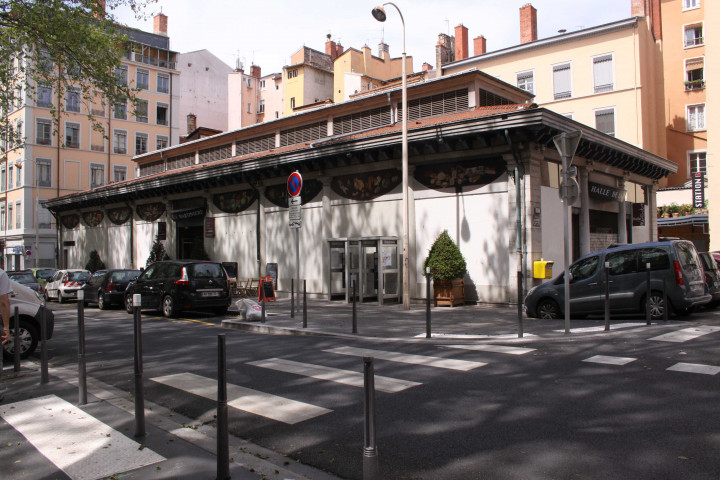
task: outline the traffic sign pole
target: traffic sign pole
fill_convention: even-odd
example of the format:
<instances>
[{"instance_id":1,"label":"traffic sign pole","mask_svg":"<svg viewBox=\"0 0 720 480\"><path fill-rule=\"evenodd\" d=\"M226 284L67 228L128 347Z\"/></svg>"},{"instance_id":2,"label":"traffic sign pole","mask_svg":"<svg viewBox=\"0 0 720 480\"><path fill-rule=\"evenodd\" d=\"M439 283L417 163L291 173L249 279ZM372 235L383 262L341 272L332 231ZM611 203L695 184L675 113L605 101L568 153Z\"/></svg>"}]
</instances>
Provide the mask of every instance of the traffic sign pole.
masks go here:
<instances>
[{"instance_id":1,"label":"traffic sign pole","mask_svg":"<svg viewBox=\"0 0 720 480\"><path fill-rule=\"evenodd\" d=\"M296 274L298 289L299 293L300 277L299 244L299 230L302 226L302 203L300 195L303 183L301 174L297 171L290 174L287 183L287 190L290 197L288 198L289 214L289 227L295 231L296 255ZM298 296L298 301L295 307L299 312L299 294Z\"/></svg>"}]
</instances>

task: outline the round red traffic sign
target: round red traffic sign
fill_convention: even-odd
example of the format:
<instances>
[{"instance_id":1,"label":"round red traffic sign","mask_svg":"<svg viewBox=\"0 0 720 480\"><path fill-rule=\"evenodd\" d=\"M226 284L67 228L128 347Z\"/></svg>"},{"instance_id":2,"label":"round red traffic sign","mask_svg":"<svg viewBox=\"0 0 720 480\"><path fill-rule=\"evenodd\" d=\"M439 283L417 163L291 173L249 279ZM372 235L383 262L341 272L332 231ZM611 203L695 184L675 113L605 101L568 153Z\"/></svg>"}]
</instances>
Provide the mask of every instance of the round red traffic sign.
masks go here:
<instances>
[{"instance_id":1,"label":"round red traffic sign","mask_svg":"<svg viewBox=\"0 0 720 480\"><path fill-rule=\"evenodd\" d=\"M298 196L301 192L302 186L302 177L300 173L296 171L296 172L291 173L288 179L287 184L287 190L290 196L294 197Z\"/></svg>"}]
</instances>

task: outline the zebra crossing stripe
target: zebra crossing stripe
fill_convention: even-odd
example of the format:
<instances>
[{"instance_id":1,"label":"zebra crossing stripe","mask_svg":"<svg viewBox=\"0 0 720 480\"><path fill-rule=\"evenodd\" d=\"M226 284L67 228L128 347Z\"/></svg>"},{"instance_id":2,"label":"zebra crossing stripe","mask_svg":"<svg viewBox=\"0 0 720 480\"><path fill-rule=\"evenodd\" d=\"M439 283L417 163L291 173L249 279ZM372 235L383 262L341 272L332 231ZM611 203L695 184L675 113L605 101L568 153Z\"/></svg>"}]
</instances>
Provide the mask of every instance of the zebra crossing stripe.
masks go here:
<instances>
[{"instance_id":1,"label":"zebra crossing stripe","mask_svg":"<svg viewBox=\"0 0 720 480\"><path fill-rule=\"evenodd\" d=\"M372 357L379 359L402 363L455 370L466 371L487 365L485 362L478 362L461 360L447 359L441 357L407 354L385 351L348 347L340 347L331 349L324 350L324 352L353 356Z\"/></svg>"},{"instance_id":2,"label":"zebra crossing stripe","mask_svg":"<svg viewBox=\"0 0 720 480\"><path fill-rule=\"evenodd\" d=\"M676 371L680 372L702 374L711 375L715 375L720 372L720 367L708 365L698 364L684 363L680 362L668 368L667 370L672 371Z\"/></svg>"},{"instance_id":3,"label":"zebra crossing stripe","mask_svg":"<svg viewBox=\"0 0 720 480\"><path fill-rule=\"evenodd\" d=\"M634 361L637 360L636 358L624 357L607 356L601 355L597 355L586 359L582 361L584 362L597 363L601 364L618 365L625 365Z\"/></svg>"},{"instance_id":4,"label":"zebra crossing stripe","mask_svg":"<svg viewBox=\"0 0 720 480\"><path fill-rule=\"evenodd\" d=\"M227 391L228 406L244 411L288 424L295 424L333 411L332 410L235 385L227 384ZM218 385L216 380L190 373L179 373L150 379L153 381L206 398L217 401L217 389Z\"/></svg>"},{"instance_id":5,"label":"zebra crossing stripe","mask_svg":"<svg viewBox=\"0 0 720 480\"><path fill-rule=\"evenodd\" d=\"M499 353L514 355L521 355L529 353L536 350L536 349L489 344L475 344L473 345L447 345L448 348L488 352Z\"/></svg>"},{"instance_id":6,"label":"zebra crossing stripe","mask_svg":"<svg viewBox=\"0 0 720 480\"><path fill-rule=\"evenodd\" d=\"M687 328L655 337L648 340L680 343L688 341L720 330L720 326L700 326L698 327Z\"/></svg>"},{"instance_id":7,"label":"zebra crossing stripe","mask_svg":"<svg viewBox=\"0 0 720 480\"><path fill-rule=\"evenodd\" d=\"M323 366L303 363L277 358L250 362L247 363L251 365L328 381L356 387L364 387L364 376L362 373ZM374 380L376 390L388 393L396 393L421 384L420 383L375 375Z\"/></svg>"},{"instance_id":8,"label":"zebra crossing stripe","mask_svg":"<svg viewBox=\"0 0 720 480\"><path fill-rule=\"evenodd\" d=\"M166 459L148 448L141 448L139 444L77 407L54 395L50 395L0 406L0 416L27 439L34 447L73 480L92 480L106 477L163 461Z\"/></svg>"}]
</instances>

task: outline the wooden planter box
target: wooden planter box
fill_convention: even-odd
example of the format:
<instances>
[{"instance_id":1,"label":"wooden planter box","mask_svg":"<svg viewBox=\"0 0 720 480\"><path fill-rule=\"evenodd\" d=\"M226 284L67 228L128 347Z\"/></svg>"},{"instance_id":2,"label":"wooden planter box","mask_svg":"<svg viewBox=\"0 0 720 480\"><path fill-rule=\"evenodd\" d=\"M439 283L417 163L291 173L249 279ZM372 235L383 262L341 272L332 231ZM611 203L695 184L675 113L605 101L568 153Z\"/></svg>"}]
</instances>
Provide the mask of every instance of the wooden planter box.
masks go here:
<instances>
[{"instance_id":1,"label":"wooden planter box","mask_svg":"<svg viewBox=\"0 0 720 480\"><path fill-rule=\"evenodd\" d=\"M444 280L438 280L433 280L434 298L434 302L435 306L447 306L464 305L465 301L464 283L464 279Z\"/></svg>"}]
</instances>

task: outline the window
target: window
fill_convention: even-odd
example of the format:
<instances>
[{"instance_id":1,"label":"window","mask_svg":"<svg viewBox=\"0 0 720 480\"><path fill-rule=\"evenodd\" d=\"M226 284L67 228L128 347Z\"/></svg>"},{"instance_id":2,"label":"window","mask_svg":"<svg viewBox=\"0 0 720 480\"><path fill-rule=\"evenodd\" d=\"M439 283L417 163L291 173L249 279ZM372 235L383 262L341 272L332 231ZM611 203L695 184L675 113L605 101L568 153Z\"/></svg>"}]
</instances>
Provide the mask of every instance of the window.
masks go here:
<instances>
[{"instance_id":1,"label":"window","mask_svg":"<svg viewBox=\"0 0 720 480\"><path fill-rule=\"evenodd\" d=\"M52 121L50 120L37 118L36 121L36 143L42 145L51 145L52 141Z\"/></svg>"},{"instance_id":2,"label":"window","mask_svg":"<svg viewBox=\"0 0 720 480\"><path fill-rule=\"evenodd\" d=\"M9 166L8 171L8 190L10 190L14 188L14 168L13 166Z\"/></svg>"},{"instance_id":3,"label":"window","mask_svg":"<svg viewBox=\"0 0 720 480\"><path fill-rule=\"evenodd\" d=\"M260 89L264 89L265 87L265 80L260 80L259 83L259 87Z\"/></svg>"},{"instance_id":4,"label":"window","mask_svg":"<svg viewBox=\"0 0 720 480\"><path fill-rule=\"evenodd\" d=\"M687 111L686 115L687 123L687 131L696 131L705 130L705 104L699 105L693 105L687 106Z\"/></svg>"},{"instance_id":5,"label":"window","mask_svg":"<svg viewBox=\"0 0 720 480\"><path fill-rule=\"evenodd\" d=\"M156 123L159 125L168 125L168 117L169 105L162 103L158 103L156 107Z\"/></svg>"},{"instance_id":6,"label":"window","mask_svg":"<svg viewBox=\"0 0 720 480\"><path fill-rule=\"evenodd\" d=\"M685 62L685 69L686 73L685 88L686 91L691 90L700 89L705 87L704 74L704 58L702 57L697 58L687 59Z\"/></svg>"},{"instance_id":7,"label":"window","mask_svg":"<svg viewBox=\"0 0 720 480\"><path fill-rule=\"evenodd\" d=\"M119 119L126 120L127 118L127 107L125 102L122 103L114 104L113 115L115 119Z\"/></svg>"},{"instance_id":8,"label":"window","mask_svg":"<svg viewBox=\"0 0 720 480\"><path fill-rule=\"evenodd\" d=\"M607 109L595 110L595 121L596 125L595 128L601 132L611 136L615 136L615 126L614 115L615 113L614 108L605 108Z\"/></svg>"},{"instance_id":9,"label":"window","mask_svg":"<svg viewBox=\"0 0 720 480\"><path fill-rule=\"evenodd\" d=\"M570 63L565 63L565 64L553 66L553 84L554 98L555 100L569 98L572 96L571 85L571 67Z\"/></svg>"},{"instance_id":10,"label":"window","mask_svg":"<svg viewBox=\"0 0 720 480\"><path fill-rule=\"evenodd\" d=\"M0 191L5 191L7 186L7 183L6 170L4 166L0 169Z\"/></svg>"},{"instance_id":11,"label":"window","mask_svg":"<svg viewBox=\"0 0 720 480\"><path fill-rule=\"evenodd\" d=\"M534 71L528 71L522 72L517 74L517 86L522 89L534 94Z\"/></svg>"},{"instance_id":12,"label":"window","mask_svg":"<svg viewBox=\"0 0 720 480\"><path fill-rule=\"evenodd\" d=\"M36 159L36 182L38 187L52 187L51 176L51 166L52 162L48 159Z\"/></svg>"},{"instance_id":13,"label":"window","mask_svg":"<svg viewBox=\"0 0 720 480\"><path fill-rule=\"evenodd\" d=\"M12 229L13 225L13 205L12 203L8 203L8 207L7 224L8 229Z\"/></svg>"},{"instance_id":14,"label":"window","mask_svg":"<svg viewBox=\"0 0 720 480\"><path fill-rule=\"evenodd\" d=\"M120 154L127 154L127 132L123 130L115 130L113 134L113 153Z\"/></svg>"},{"instance_id":15,"label":"window","mask_svg":"<svg viewBox=\"0 0 720 480\"><path fill-rule=\"evenodd\" d=\"M613 54L607 54L593 58L594 89L595 93L599 93L612 91L614 87L613 74Z\"/></svg>"},{"instance_id":16,"label":"window","mask_svg":"<svg viewBox=\"0 0 720 480\"><path fill-rule=\"evenodd\" d=\"M53 107L52 91L52 87L46 86L38 86L37 90L37 94L36 103L38 107L49 108Z\"/></svg>"},{"instance_id":17,"label":"window","mask_svg":"<svg viewBox=\"0 0 720 480\"><path fill-rule=\"evenodd\" d=\"M670 259L667 251L660 248L645 248L639 250L638 254L639 260L639 272L647 272L646 264L651 263L651 271L670 269Z\"/></svg>"},{"instance_id":18,"label":"window","mask_svg":"<svg viewBox=\"0 0 720 480\"><path fill-rule=\"evenodd\" d=\"M80 125L76 123L71 123L67 122L65 129L65 147L78 149L80 141Z\"/></svg>"},{"instance_id":19,"label":"window","mask_svg":"<svg viewBox=\"0 0 720 480\"><path fill-rule=\"evenodd\" d=\"M6 218L5 205L3 204L4 205L0 205L0 230L5 231L6 229Z\"/></svg>"},{"instance_id":20,"label":"window","mask_svg":"<svg viewBox=\"0 0 720 480\"><path fill-rule=\"evenodd\" d=\"M700 0L683 0L683 10L687 10L692 9L699 8L700 4Z\"/></svg>"},{"instance_id":21,"label":"window","mask_svg":"<svg viewBox=\"0 0 720 480\"><path fill-rule=\"evenodd\" d=\"M289 70L287 76L288 79L295 78L298 76L298 70L296 69L292 69L294 70Z\"/></svg>"},{"instance_id":22,"label":"window","mask_svg":"<svg viewBox=\"0 0 720 480\"><path fill-rule=\"evenodd\" d=\"M291 97L290 101L290 105L291 109L294 109L295 107L295 97Z\"/></svg>"},{"instance_id":23,"label":"window","mask_svg":"<svg viewBox=\"0 0 720 480\"><path fill-rule=\"evenodd\" d=\"M700 152L688 152L688 166L689 178L693 174L697 172L702 172L704 176L707 174L706 163L706 151Z\"/></svg>"},{"instance_id":24,"label":"window","mask_svg":"<svg viewBox=\"0 0 720 480\"><path fill-rule=\"evenodd\" d=\"M169 75L165 74L158 74L157 77L157 92L162 93L169 93L169 82L170 78Z\"/></svg>"},{"instance_id":25,"label":"window","mask_svg":"<svg viewBox=\"0 0 720 480\"><path fill-rule=\"evenodd\" d=\"M22 228L22 204L19 200L15 204L15 228L18 229Z\"/></svg>"},{"instance_id":26,"label":"window","mask_svg":"<svg viewBox=\"0 0 720 480\"><path fill-rule=\"evenodd\" d=\"M579 261L570 266L570 272L573 280L580 280L591 277L595 272L599 263L599 256L594 256Z\"/></svg>"},{"instance_id":27,"label":"window","mask_svg":"<svg viewBox=\"0 0 720 480\"><path fill-rule=\"evenodd\" d=\"M127 178L127 167L123 166L114 166L113 169L113 181L116 182L121 182L126 180Z\"/></svg>"},{"instance_id":28,"label":"window","mask_svg":"<svg viewBox=\"0 0 720 480\"><path fill-rule=\"evenodd\" d=\"M687 48L702 45L704 44L703 29L702 23L699 24L687 25L684 30L684 46Z\"/></svg>"},{"instance_id":29,"label":"window","mask_svg":"<svg viewBox=\"0 0 720 480\"><path fill-rule=\"evenodd\" d=\"M80 91L74 88L71 88L66 91L66 105L65 109L69 112L80 112Z\"/></svg>"},{"instance_id":30,"label":"window","mask_svg":"<svg viewBox=\"0 0 720 480\"><path fill-rule=\"evenodd\" d=\"M90 163L90 188L98 187L104 185L104 165L100 164Z\"/></svg>"},{"instance_id":31,"label":"window","mask_svg":"<svg viewBox=\"0 0 720 480\"><path fill-rule=\"evenodd\" d=\"M136 133L135 138L135 154L138 155L142 154L147 153L148 149L148 135L145 133Z\"/></svg>"},{"instance_id":32,"label":"window","mask_svg":"<svg viewBox=\"0 0 720 480\"><path fill-rule=\"evenodd\" d=\"M121 86L123 86L127 85L128 81L128 71L127 67L121 66L123 67L117 67L114 72L117 80L117 84Z\"/></svg>"},{"instance_id":33,"label":"window","mask_svg":"<svg viewBox=\"0 0 720 480\"><path fill-rule=\"evenodd\" d=\"M259 101L258 109L258 113L264 113L265 103L264 99Z\"/></svg>"},{"instance_id":34,"label":"window","mask_svg":"<svg viewBox=\"0 0 720 480\"><path fill-rule=\"evenodd\" d=\"M23 184L23 177L22 173L23 171L20 165L16 168L16 187L21 187Z\"/></svg>"},{"instance_id":35,"label":"window","mask_svg":"<svg viewBox=\"0 0 720 480\"><path fill-rule=\"evenodd\" d=\"M620 251L607 254L606 258L606 262L609 262L610 266L609 270L609 274L614 276L635 273L637 272L636 250L626 250L624 251Z\"/></svg>"},{"instance_id":36,"label":"window","mask_svg":"<svg viewBox=\"0 0 720 480\"><path fill-rule=\"evenodd\" d=\"M167 148L169 143L168 138L167 136L161 135L156 135L156 149L160 149Z\"/></svg>"},{"instance_id":37,"label":"window","mask_svg":"<svg viewBox=\"0 0 720 480\"><path fill-rule=\"evenodd\" d=\"M148 123L148 100L137 100L136 108L135 113L136 122Z\"/></svg>"},{"instance_id":38,"label":"window","mask_svg":"<svg viewBox=\"0 0 720 480\"><path fill-rule=\"evenodd\" d=\"M146 90L149 89L149 70L138 69L136 73L136 83L137 88Z\"/></svg>"}]
</instances>

